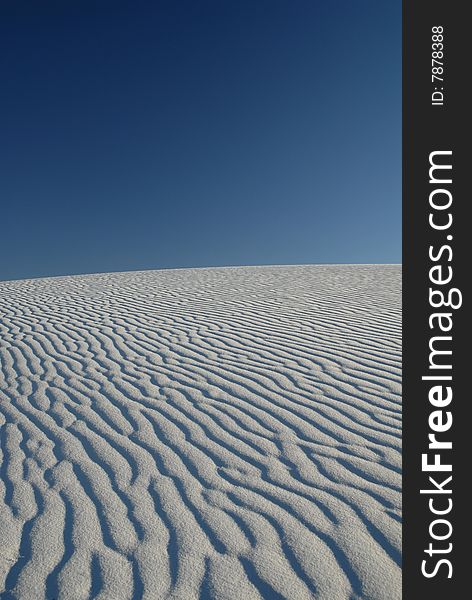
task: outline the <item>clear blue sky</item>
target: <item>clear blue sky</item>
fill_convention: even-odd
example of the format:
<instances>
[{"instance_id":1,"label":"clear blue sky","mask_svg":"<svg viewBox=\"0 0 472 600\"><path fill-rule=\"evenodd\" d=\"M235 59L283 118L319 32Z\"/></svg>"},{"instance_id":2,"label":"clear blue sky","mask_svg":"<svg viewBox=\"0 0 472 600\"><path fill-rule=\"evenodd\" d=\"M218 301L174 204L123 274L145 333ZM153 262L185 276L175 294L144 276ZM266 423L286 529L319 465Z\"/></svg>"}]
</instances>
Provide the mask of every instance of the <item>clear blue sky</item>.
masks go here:
<instances>
[{"instance_id":1,"label":"clear blue sky","mask_svg":"<svg viewBox=\"0 0 472 600\"><path fill-rule=\"evenodd\" d=\"M401 1L368 0L177 0L160 1L82 0L26 2L2 0L0 7L0 279L125 270L222 265L401 261Z\"/></svg>"}]
</instances>

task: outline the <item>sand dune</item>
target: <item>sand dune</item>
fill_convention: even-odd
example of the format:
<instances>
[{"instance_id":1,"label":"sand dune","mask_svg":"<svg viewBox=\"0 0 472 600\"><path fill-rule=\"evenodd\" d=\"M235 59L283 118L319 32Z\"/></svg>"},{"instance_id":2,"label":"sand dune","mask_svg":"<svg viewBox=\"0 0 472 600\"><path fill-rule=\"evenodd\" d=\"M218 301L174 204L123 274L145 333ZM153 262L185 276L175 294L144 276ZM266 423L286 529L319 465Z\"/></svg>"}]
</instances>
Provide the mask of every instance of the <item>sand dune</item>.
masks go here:
<instances>
[{"instance_id":1,"label":"sand dune","mask_svg":"<svg viewBox=\"0 0 472 600\"><path fill-rule=\"evenodd\" d=\"M0 451L0 586L2 600L80 599L249 599L394 600L401 598L401 340L400 267L370 265L229 268L138 272L0 282Z\"/></svg>"}]
</instances>

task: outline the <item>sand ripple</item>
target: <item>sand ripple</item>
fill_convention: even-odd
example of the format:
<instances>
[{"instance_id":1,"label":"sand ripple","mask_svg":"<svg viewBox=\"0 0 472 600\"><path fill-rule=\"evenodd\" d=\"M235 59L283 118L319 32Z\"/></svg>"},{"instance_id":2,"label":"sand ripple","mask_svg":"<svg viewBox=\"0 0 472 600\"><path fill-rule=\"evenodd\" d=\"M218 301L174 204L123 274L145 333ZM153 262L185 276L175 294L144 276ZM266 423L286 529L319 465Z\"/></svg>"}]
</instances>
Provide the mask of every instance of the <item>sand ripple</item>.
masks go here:
<instances>
[{"instance_id":1,"label":"sand ripple","mask_svg":"<svg viewBox=\"0 0 472 600\"><path fill-rule=\"evenodd\" d=\"M54 278L0 283L0 454L0 587L2 600L161 599L247 599L395 600L400 598L401 529L401 272L398 266L302 266L155 271Z\"/></svg>"}]
</instances>

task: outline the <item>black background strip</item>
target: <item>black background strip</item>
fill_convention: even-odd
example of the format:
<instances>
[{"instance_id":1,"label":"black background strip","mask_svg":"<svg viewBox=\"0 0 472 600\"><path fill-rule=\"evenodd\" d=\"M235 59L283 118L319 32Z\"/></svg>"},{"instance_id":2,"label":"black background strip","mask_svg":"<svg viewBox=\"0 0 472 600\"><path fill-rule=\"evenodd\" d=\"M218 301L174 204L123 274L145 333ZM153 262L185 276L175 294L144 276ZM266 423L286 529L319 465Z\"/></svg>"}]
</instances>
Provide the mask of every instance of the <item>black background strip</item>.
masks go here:
<instances>
[{"instance_id":1,"label":"black background strip","mask_svg":"<svg viewBox=\"0 0 472 600\"><path fill-rule=\"evenodd\" d=\"M469 580L472 575L472 421L470 417L472 361L468 284L472 271L469 265L472 257L472 193L472 179L470 122L471 64L472 24L467 18L468 3L459 1L411 0L403 2L403 314L403 370L404 396L403 453L404 479L403 598L410 600L460 599L470 597ZM453 526L451 555L442 555L451 560L453 567L452 580L447 578L448 569L442 567L434 578L428 579L421 574L421 561L428 557L424 552L431 540L428 528L435 516L429 512L428 497L420 495L419 490L428 486L428 475L421 472L421 455L428 450L428 415L434 408L428 403L428 393L431 383L422 381L421 376L427 374L429 359L428 343L432 333L427 319L433 311L428 303L430 260L427 253L431 244L437 248L446 243L446 234L453 235L452 286L462 289L464 302L462 308L453 311L452 347L453 427L444 437L453 440L453 450L444 455L453 461L453 510L448 516ZM434 187L429 182L429 154L437 150L452 150L452 186L447 187L453 194L453 226L448 232L434 231L428 224L430 193ZM432 31L433 26L442 26L444 30L444 83L431 83ZM444 87L444 106L431 106L431 96L434 85ZM435 563L429 559L429 568Z\"/></svg>"}]
</instances>

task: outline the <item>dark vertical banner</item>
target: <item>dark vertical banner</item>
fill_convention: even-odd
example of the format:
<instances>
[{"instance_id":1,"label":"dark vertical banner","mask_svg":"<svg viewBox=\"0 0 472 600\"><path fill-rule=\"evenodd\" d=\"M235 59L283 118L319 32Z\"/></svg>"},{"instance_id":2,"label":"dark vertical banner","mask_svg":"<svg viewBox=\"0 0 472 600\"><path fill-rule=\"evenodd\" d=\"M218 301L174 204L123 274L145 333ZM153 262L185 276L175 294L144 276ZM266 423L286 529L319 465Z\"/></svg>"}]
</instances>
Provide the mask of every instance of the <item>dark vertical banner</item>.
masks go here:
<instances>
[{"instance_id":1,"label":"dark vertical banner","mask_svg":"<svg viewBox=\"0 0 472 600\"><path fill-rule=\"evenodd\" d=\"M403 3L403 275L404 286L403 319L404 444L403 448L404 480L403 597L407 599L426 598L430 600L447 598L451 600L468 597L470 516L472 507L470 487L470 468L472 433L469 420L470 388L465 379L472 370L468 340L470 332L470 307L466 284L469 276L470 238L468 215L471 195L466 185L472 171L469 165L470 119L466 91L469 87L470 23L467 18L467 3L458 1L410 0Z\"/></svg>"}]
</instances>

